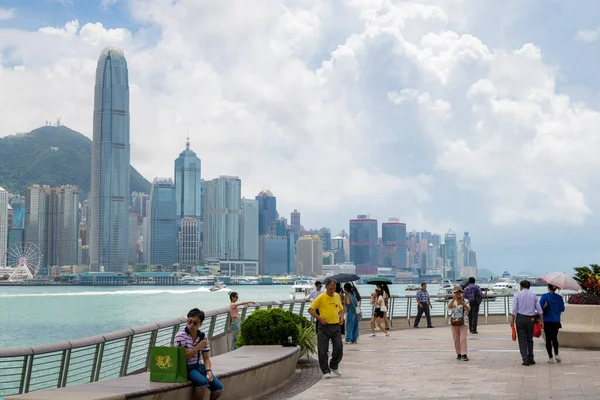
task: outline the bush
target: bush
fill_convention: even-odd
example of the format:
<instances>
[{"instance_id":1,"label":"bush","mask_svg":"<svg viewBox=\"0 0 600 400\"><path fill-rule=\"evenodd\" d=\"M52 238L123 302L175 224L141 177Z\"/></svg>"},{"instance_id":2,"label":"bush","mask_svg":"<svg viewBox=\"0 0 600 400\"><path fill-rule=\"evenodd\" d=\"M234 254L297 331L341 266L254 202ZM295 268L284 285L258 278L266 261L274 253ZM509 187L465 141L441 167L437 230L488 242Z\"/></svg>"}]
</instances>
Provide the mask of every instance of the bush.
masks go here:
<instances>
[{"instance_id":1,"label":"bush","mask_svg":"<svg viewBox=\"0 0 600 400\"><path fill-rule=\"evenodd\" d=\"M266 310L257 310L244 320L241 326L241 330L237 340L238 347L245 345L280 345L288 342L288 338L292 337L293 343L296 343L299 335L299 321L293 313L279 308L274 308Z\"/></svg>"},{"instance_id":2,"label":"bush","mask_svg":"<svg viewBox=\"0 0 600 400\"><path fill-rule=\"evenodd\" d=\"M600 297L589 293L581 292L576 294L570 295L568 300L568 304L591 305L600 305Z\"/></svg>"},{"instance_id":3,"label":"bush","mask_svg":"<svg viewBox=\"0 0 600 400\"><path fill-rule=\"evenodd\" d=\"M299 325L299 336L296 343L301 349L300 356L309 356L316 353L317 347L317 336L316 332L315 325L309 322L307 326L301 327Z\"/></svg>"}]
</instances>

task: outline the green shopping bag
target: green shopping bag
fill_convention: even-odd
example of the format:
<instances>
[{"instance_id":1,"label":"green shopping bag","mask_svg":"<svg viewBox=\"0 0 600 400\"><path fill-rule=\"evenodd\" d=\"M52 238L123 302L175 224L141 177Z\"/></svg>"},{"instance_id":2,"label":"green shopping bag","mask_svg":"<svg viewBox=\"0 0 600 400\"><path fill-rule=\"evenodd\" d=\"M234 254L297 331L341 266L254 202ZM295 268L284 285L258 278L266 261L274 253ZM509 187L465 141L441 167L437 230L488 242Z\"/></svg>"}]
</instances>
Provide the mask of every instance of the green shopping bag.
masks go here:
<instances>
[{"instance_id":1,"label":"green shopping bag","mask_svg":"<svg viewBox=\"0 0 600 400\"><path fill-rule=\"evenodd\" d=\"M178 383L187 381L187 370L185 352L186 352L184 347L166 346L157 346L152 348L151 352L150 369L150 381L155 382Z\"/></svg>"}]
</instances>

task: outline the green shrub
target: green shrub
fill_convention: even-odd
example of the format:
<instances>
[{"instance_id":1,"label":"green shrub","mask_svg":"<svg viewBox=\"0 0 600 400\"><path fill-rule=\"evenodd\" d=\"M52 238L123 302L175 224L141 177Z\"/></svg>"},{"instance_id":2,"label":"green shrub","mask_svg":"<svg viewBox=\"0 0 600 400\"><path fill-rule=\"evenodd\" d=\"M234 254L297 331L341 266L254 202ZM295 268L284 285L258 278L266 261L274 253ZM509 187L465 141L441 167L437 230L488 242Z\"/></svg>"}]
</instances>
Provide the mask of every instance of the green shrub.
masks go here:
<instances>
[{"instance_id":1,"label":"green shrub","mask_svg":"<svg viewBox=\"0 0 600 400\"><path fill-rule=\"evenodd\" d=\"M300 356L309 356L316 353L317 345L317 336L315 326L309 322L306 326L302 327L298 324L299 330L299 335L296 343L301 349Z\"/></svg>"},{"instance_id":2,"label":"green shrub","mask_svg":"<svg viewBox=\"0 0 600 400\"><path fill-rule=\"evenodd\" d=\"M288 338L291 337L293 342L301 347L301 353L306 354L310 350L309 346L310 336L306 329L312 328L314 333L314 328L310 322L305 318L279 308L273 308L265 310L257 310L244 320L241 326L241 330L237 340L237 346L240 347L244 345L280 345L288 342Z\"/></svg>"}]
</instances>

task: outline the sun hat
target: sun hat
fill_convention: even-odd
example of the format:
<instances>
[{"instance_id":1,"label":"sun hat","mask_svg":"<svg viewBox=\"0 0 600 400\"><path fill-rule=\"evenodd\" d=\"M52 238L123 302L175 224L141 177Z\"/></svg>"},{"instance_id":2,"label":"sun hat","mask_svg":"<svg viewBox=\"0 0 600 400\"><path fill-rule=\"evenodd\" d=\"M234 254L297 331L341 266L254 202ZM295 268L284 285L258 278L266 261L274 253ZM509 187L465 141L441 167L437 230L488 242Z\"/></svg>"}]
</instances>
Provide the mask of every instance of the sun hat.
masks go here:
<instances>
[{"instance_id":1,"label":"sun hat","mask_svg":"<svg viewBox=\"0 0 600 400\"><path fill-rule=\"evenodd\" d=\"M463 292L463 290L461 286L459 285L455 285L453 288L453 289L452 293L461 292Z\"/></svg>"}]
</instances>

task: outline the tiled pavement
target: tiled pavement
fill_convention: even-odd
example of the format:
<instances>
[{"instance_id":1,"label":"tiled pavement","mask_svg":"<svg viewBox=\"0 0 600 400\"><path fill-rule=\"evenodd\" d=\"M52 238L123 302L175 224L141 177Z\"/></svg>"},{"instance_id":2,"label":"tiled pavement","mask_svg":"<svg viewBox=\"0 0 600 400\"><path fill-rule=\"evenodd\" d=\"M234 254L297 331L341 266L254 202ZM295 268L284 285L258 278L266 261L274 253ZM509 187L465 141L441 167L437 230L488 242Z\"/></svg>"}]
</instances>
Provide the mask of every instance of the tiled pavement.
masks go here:
<instances>
[{"instance_id":1,"label":"tiled pavement","mask_svg":"<svg viewBox=\"0 0 600 400\"><path fill-rule=\"evenodd\" d=\"M479 335L469 335L469 362L456 361L450 329L446 327L411 329L392 331L389 338L379 334L374 339L361 334L358 345L346 345L340 370L343 374L342 378L322 379L306 390L290 398L297 400L331 399L338 398L353 399L491 399L600 399L600 351L589 351L569 349L560 350L563 362L559 364L548 364L543 339L535 339L535 354L537 365L528 367L522 367L517 343L510 340L510 328L506 325L484 325L479 327Z\"/></svg>"}]
</instances>

